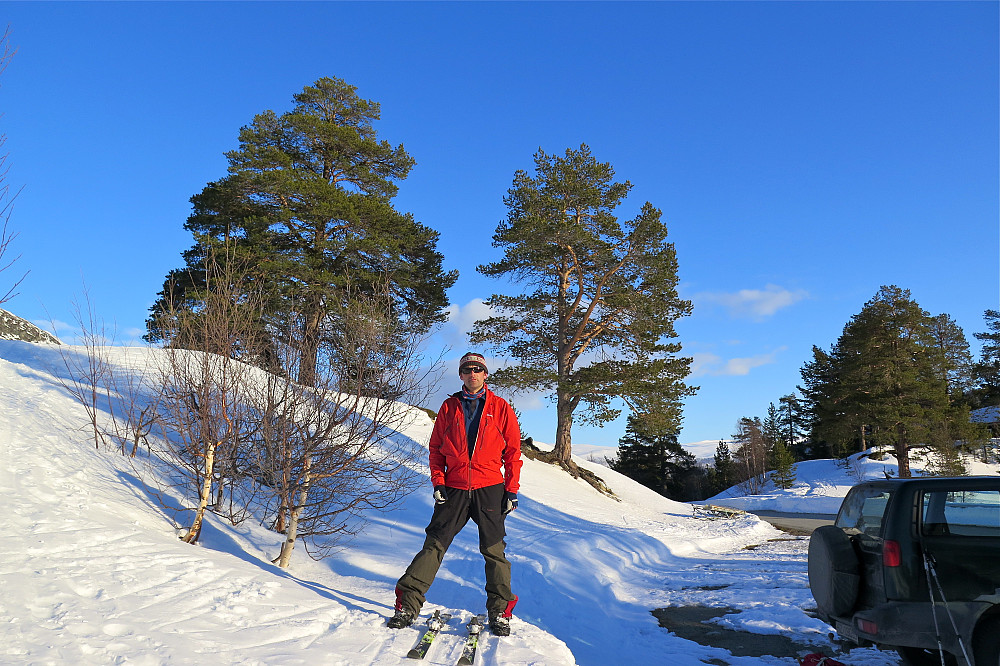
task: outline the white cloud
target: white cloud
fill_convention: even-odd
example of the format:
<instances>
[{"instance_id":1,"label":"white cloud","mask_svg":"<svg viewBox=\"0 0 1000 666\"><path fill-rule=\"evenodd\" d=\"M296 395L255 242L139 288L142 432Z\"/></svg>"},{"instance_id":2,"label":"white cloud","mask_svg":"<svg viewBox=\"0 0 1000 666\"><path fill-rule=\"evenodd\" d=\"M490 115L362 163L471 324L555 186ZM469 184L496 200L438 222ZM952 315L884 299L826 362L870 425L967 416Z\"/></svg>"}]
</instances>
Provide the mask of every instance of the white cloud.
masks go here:
<instances>
[{"instance_id":1,"label":"white cloud","mask_svg":"<svg viewBox=\"0 0 1000 666\"><path fill-rule=\"evenodd\" d=\"M42 329L54 334L54 335L67 334L77 331L79 327L75 325L64 322L60 320L36 320L31 322Z\"/></svg>"},{"instance_id":2,"label":"white cloud","mask_svg":"<svg viewBox=\"0 0 1000 666\"><path fill-rule=\"evenodd\" d=\"M471 300L465 306L451 305L448 309L448 325L454 327L456 333L462 336L462 338L467 340L467 336L476 321L487 318L494 315L494 310L486 304L482 299L477 298Z\"/></svg>"},{"instance_id":3,"label":"white cloud","mask_svg":"<svg viewBox=\"0 0 1000 666\"><path fill-rule=\"evenodd\" d=\"M531 411L545 409L548 403L545 399L546 394L534 392L523 394L519 394L515 397L507 397L512 405L520 411Z\"/></svg>"},{"instance_id":4,"label":"white cloud","mask_svg":"<svg viewBox=\"0 0 1000 666\"><path fill-rule=\"evenodd\" d=\"M717 374L732 376L740 376L747 375L753 368L769 364L774 362L776 353L771 353L745 358L739 358L729 359Z\"/></svg>"},{"instance_id":5,"label":"white cloud","mask_svg":"<svg viewBox=\"0 0 1000 666\"><path fill-rule=\"evenodd\" d=\"M791 290L769 283L764 289L743 289L734 293L704 292L694 295L693 300L700 304L712 304L719 305L727 309L732 318L747 318L758 320L774 315L777 311L790 306L808 297L808 292L804 290Z\"/></svg>"},{"instance_id":6,"label":"white cloud","mask_svg":"<svg viewBox=\"0 0 1000 666\"><path fill-rule=\"evenodd\" d=\"M750 357L734 358L726 360L717 355L709 353L696 353L692 355L691 376L744 376L749 374L752 369L773 363L780 352L787 348L782 347L771 352Z\"/></svg>"},{"instance_id":7,"label":"white cloud","mask_svg":"<svg viewBox=\"0 0 1000 666\"><path fill-rule=\"evenodd\" d=\"M718 355L707 353L696 353L691 353L692 362L690 368L692 377L710 374L710 370L720 364L722 360Z\"/></svg>"}]
</instances>

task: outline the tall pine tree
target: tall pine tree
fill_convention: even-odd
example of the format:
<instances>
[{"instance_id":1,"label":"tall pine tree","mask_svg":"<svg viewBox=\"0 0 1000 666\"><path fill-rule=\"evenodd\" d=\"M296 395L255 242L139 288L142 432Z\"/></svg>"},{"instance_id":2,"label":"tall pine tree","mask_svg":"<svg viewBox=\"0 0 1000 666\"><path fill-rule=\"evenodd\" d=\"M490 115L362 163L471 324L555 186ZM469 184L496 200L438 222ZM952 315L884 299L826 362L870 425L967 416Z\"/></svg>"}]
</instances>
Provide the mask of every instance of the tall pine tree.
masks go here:
<instances>
[{"instance_id":1,"label":"tall pine tree","mask_svg":"<svg viewBox=\"0 0 1000 666\"><path fill-rule=\"evenodd\" d=\"M534 175L518 171L505 199L509 216L497 227L493 245L503 250L503 258L477 268L484 276L503 277L521 286L513 295L494 294L487 302L496 315L476 323L470 337L474 343L486 343L514 358L515 364L490 376L493 384L517 391L551 391L556 405L555 461L570 468L571 430L576 416L598 425L613 419L621 412L614 402L619 398L660 432L677 432L681 418L680 400L695 390L682 382L689 373L690 359L680 357L673 322L691 312L691 304L677 295L677 259L659 210L645 202L636 218L621 221L616 214L632 186L627 182L615 182L612 165L596 161L586 144L575 150L567 150L564 156L536 153Z\"/></svg>"},{"instance_id":2,"label":"tall pine tree","mask_svg":"<svg viewBox=\"0 0 1000 666\"><path fill-rule=\"evenodd\" d=\"M949 372L954 368L952 351L959 346L952 342L945 347L935 333L935 322L954 333L947 320L933 318L912 299L909 291L895 286L884 286L846 325L842 334L829 353L814 347L814 360L804 366L802 373L812 417L813 439L824 442L842 456L853 448L862 449L873 444L893 451L899 464L900 477L910 477L909 451L916 446L939 446L948 456L956 441L972 442L982 436L968 421L968 410L949 395Z\"/></svg>"},{"instance_id":3,"label":"tall pine tree","mask_svg":"<svg viewBox=\"0 0 1000 666\"><path fill-rule=\"evenodd\" d=\"M961 327L947 314L941 314L930 318L927 323L932 340L932 352L936 357L933 362L940 376L946 384L948 394L956 399L960 399L971 388L973 380L973 362L967 339Z\"/></svg>"},{"instance_id":4,"label":"tall pine tree","mask_svg":"<svg viewBox=\"0 0 1000 666\"><path fill-rule=\"evenodd\" d=\"M806 460L810 453L808 440L806 439L805 420L802 404L795 392L779 397L779 417L782 440L797 460Z\"/></svg>"},{"instance_id":5,"label":"tall pine tree","mask_svg":"<svg viewBox=\"0 0 1000 666\"><path fill-rule=\"evenodd\" d=\"M769 448L773 447L774 443L783 440L781 417L779 411L776 405L773 402L769 404L765 417L761 422L761 429Z\"/></svg>"},{"instance_id":6,"label":"tall pine tree","mask_svg":"<svg viewBox=\"0 0 1000 666\"><path fill-rule=\"evenodd\" d=\"M312 385L321 344L328 343L337 355L337 314L354 295L369 295L388 289L395 302L394 311L404 335L418 335L445 318L446 289L454 283L458 274L442 270L442 256L436 249L437 233L394 208L391 201L398 189L396 183L405 178L415 162L403 148L379 139L373 125L380 117L380 104L359 97L356 88L337 78L323 78L294 96L294 109L280 115L269 110L257 115L239 134L239 148L228 153L229 175L208 185L192 198L193 212L184 227L192 232L197 245L184 255L186 266L168 275L163 291L151 310L147 339L156 340L162 335L161 318L177 308L197 308L206 282L203 261L206 246L236 244L239 261L254 268L245 279L259 281L272 299L265 325L275 335L293 342L299 349L297 367L287 369L301 384Z\"/></svg>"}]
</instances>

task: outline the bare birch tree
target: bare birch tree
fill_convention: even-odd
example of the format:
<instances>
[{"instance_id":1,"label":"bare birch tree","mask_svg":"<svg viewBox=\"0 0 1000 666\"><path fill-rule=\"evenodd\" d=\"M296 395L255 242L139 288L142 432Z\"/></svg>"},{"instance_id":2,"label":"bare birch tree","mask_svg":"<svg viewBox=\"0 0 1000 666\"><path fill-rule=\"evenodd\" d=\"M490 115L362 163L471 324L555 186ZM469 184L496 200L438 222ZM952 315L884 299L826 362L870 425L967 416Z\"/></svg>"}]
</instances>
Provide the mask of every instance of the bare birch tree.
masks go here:
<instances>
[{"instance_id":1,"label":"bare birch tree","mask_svg":"<svg viewBox=\"0 0 1000 666\"><path fill-rule=\"evenodd\" d=\"M737 431L733 436L735 446L734 457L739 480L738 486L742 493L749 495L758 494L762 489L766 481L769 446L759 418L742 417L737 423Z\"/></svg>"},{"instance_id":2,"label":"bare birch tree","mask_svg":"<svg viewBox=\"0 0 1000 666\"><path fill-rule=\"evenodd\" d=\"M312 387L302 386L271 375L259 397L261 425L256 437L260 472L270 490L274 529L286 535L276 561L280 567L288 567L296 543L302 540L309 555L322 558L364 525L364 512L390 508L412 489L415 474L415 444L396 432L419 413L396 399L418 404L427 385L421 370L424 365L418 351L419 336L411 336L401 345L400 326L387 286L383 293L347 299L338 317L342 324L335 342L344 348L322 350ZM294 356L296 344L289 345L290 356Z\"/></svg>"},{"instance_id":3,"label":"bare birch tree","mask_svg":"<svg viewBox=\"0 0 1000 666\"><path fill-rule=\"evenodd\" d=\"M196 499L190 525L181 539L190 544L198 540L207 507L222 505L225 483L240 477L238 461L258 430L256 415L247 396L248 389L261 381L262 372L243 360L254 358L259 345L255 345L255 335L262 312L263 298L258 294L245 292L241 273L234 271L235 261L216 262L211 255L206 262L206 289L200 309L167 312L170 324L167 342L153 379L157 390L153 420L162 459L171 463Z\"/></svg>"},{"instance_id":4,"label":"bare birch tree","mask_svg":"<svg viewBox=\"0 0 1000 666\"><path fill-rule=\"evenodd\" d=\"M167 310L163 313L164 349L154 350L148 368L120 367L110 360L104 336L87 336L86 360L67 356L71 389L86 408L97 445L126 455L153 496L175 516L185 515L181 538L190 544L198 541L207 512L221 513L235 523L253 513L285 536L276 562L287 568L296 544L302 540L310 556L324 556L363 526L365 512L388 509L414 488L419 444L397 432L412 418L426 418L423 412L396 400L419 404L440 361L425 363L419 351L422 340L395 311L388 282L382 292L345 299L338 316L340 330L323 345L312 386L304 386L257 366L272 367L275 354L284 354L289 363L300 356L297 339L276 346L271 332L261 333L260 317L267 298L246 288L255 282L232 272L235 261L214 262L208 257L207 285L198 309ZM93 314L81 318L85 330L95 329Z\"/></svg>"}]
</instances>

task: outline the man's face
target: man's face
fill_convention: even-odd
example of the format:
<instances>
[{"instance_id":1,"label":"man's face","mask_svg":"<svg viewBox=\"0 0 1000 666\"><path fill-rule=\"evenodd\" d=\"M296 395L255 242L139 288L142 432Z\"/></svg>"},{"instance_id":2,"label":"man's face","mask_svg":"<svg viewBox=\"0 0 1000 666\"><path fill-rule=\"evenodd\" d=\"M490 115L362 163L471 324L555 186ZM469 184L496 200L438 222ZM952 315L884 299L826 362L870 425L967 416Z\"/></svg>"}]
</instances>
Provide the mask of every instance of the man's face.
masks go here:
<instances>
[{"instance_id":1,"label":"man's face","mask_svg":"<svg viewBox=\"0 0 1000 666\"><path fill-rule=\"evenodd\" d=\"M474 393L479 392L483 387L488 376L483 366L473 363L468 363L460 369L460 376L467 391Z\"/></svg>"}]
</instances>

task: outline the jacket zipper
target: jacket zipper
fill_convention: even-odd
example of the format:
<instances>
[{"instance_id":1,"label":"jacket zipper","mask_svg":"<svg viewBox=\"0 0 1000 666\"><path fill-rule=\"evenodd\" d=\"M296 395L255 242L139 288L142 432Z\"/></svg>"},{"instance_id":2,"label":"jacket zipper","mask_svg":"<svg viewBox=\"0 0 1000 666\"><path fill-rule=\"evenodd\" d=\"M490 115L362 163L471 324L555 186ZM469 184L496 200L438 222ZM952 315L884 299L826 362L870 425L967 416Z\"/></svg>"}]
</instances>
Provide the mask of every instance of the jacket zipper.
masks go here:
<instances>
[{"instance_id":1,"label":"jacket zipper","mask_svg":"<svg viewBox=\"0 0 1000 666\"><path fill-rule=\"evenodd\" d=\"M473 492L473 483L472 479L473 475L473 465L472 460L476 449L480 443L480 435L483 428L483 417L486 411L485 407L486 397L484 394L483 399L483 408L478 426L476 441L469 453L468 482L468 492L470 500L471 500ZM466 448L469 449L468 441L466 443ZM467 440L468 440L468 434L466 430Z\"/></svg>"},{"instance_id":2,"label":"jacket zipper","mask_svg":"<svg viewBox=\"0 0 1000 666\"><path fill-rule=\"evenodd\" d=\"M468 481L468 493L470 502L472 498L473 484L472 480L473 474L473 467L472 460L474 455L475 447L479 444L478 431L475 444L470 448L467 440L466 447L469 452ZM467 439L468 441L468 431L466 431Z\"/></svg>"}]
</instances>

